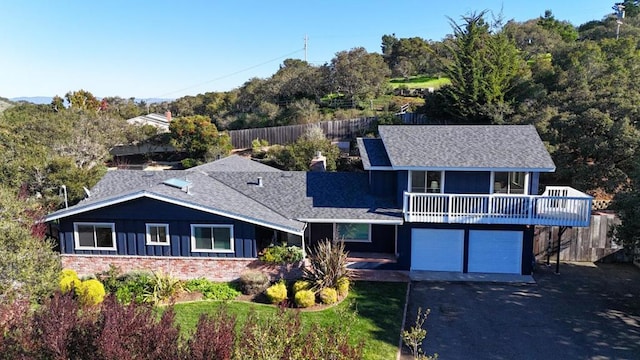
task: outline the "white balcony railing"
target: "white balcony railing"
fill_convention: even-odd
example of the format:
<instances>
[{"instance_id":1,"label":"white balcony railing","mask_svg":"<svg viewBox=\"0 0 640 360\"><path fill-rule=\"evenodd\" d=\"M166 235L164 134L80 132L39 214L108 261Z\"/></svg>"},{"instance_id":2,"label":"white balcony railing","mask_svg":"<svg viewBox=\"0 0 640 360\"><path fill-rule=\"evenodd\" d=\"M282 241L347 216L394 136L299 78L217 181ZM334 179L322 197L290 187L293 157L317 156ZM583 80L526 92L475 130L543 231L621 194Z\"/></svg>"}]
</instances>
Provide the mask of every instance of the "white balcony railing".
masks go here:
<instances>
[{"instance_id":1,"label":"white balcony railing","mask_svg":"<svg viewBox=\"0 0 640 360\"><path fill-rule=\"evenodd\" d=\"M485 224L509 224L589 227L591 211L592 197L579 191L569 187L548 186L542 195L481 194L448 194L416 193L404 192L403 212L405 221L410 222Z\"/></svg>"}]
</instances>

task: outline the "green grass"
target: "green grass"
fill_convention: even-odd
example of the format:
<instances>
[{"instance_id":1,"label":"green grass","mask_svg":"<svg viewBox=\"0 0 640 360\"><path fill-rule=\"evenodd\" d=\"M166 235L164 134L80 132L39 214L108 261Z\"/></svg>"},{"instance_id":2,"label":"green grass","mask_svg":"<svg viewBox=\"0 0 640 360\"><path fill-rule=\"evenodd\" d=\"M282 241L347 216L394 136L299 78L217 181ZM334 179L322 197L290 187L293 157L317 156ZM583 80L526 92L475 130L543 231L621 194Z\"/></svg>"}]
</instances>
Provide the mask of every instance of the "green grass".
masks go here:
<instances>
[{"instance_id":1,"label":"green grass","mask_svg":"<svg viewBox=\"0 0 640 360\"><path fill-rule=\"evenodd\" d=\"M341 321L339 314L341 309L345 309L352 306L357 313L356 321L351 325L350 338L354 344L365 340L364 359L383 360L395 358L399 339L406 291L406 283L378 282L355 282L347 299L335 307L319 311L300 312L303 325L308 326L315 324L327 325ZM198 302L177 304L174 307L176 314L176 320L185 334L193 331L201 314L206 313L214 313L219 306L226 306L227 311L238 316L238 321L243 321L252 309L259 315L264 314L271 314L277 311L274 306L241 302L224 302L202 301Z\"/></svg>"},{"instance_id":2,"label":"green grass","mask_svg":"<svg viewBox=\"0 0 640 360\"><path fill-rule=\"evenodd\" d=\"M415 76L407 79L403 78L394 78L389 81L390 86L394 89L403 86L405 86L410 89L417 88L427 88L432 87L436 89L446 84L450 84L450 80L447 78L437 78L426 76Z\"/></svg>"}]
</instances>

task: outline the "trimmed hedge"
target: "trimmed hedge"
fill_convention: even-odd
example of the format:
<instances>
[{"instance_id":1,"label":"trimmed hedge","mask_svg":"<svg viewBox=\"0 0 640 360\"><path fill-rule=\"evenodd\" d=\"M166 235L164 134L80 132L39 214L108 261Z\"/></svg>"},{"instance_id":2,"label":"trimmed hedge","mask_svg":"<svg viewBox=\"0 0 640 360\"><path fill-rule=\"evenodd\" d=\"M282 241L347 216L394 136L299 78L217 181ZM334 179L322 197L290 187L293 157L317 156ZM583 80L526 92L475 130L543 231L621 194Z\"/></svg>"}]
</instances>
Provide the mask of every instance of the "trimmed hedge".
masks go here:
<instances>
[{"instance_id":1,"label":"trimmed hedge","mask_svg":"<svg viewBox=\"0 0 640 360\"><path fill-rule=\"evenodd\" d=\"M273 285L266 289L265 294L269 300L273 304L279 304L287 299L287 289L285 283L282 281Z\"/></svg>"},{"instance_id":2,"label":"trimmed hedge","mask_svg":"<svg viewBox=\"0 0 640 360\"><path fill-rule=\"evenodd\" d=\"M333 304L337 302L337 292L335 289L331 288L323 288L319 293L319 297L320 301L324 304Z\"/></svg>"},{"instance_id":3,"label":"trimmed hedge","mask_svg":"<svg viewBox=\"0 0 640 360\"><path fill-rule=\"evenodd\" d=\"M296 293L294 297L294 301L296 305L297 306L301 308L305 308L313 306L315 303L315 294L313 291L309 290L300 290L300 291Z\"/></svg>"}]
</instances>

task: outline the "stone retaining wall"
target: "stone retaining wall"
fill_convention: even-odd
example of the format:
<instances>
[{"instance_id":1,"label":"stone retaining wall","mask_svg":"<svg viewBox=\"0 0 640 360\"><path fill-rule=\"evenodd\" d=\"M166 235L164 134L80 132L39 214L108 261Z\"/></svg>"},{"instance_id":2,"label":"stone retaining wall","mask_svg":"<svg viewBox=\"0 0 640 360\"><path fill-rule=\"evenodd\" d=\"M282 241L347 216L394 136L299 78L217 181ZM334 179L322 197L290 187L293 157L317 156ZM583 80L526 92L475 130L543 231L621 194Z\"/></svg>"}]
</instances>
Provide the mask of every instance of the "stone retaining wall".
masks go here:
<instances>
[{"instance_id":1,"label":"stone retaining wall","mask_svg":"<svg viewBox=\"0 0 640 360\"><path fill-rule=\"evenodd\" d=\"M295 265L278 265L268 264L254 258L169 257L96 255L74 255L64 254L61 258L63 268L74 269L81 276L91 275L108 270L110 265L118 266L122 273L134 271L160 271L180 279L204 278L214 281L232 281L238 279L243 272L250 270L265 272L274 280L282 278L293 279L301 277L302 273L302 263Z\"/></svg>"}]
</instances>

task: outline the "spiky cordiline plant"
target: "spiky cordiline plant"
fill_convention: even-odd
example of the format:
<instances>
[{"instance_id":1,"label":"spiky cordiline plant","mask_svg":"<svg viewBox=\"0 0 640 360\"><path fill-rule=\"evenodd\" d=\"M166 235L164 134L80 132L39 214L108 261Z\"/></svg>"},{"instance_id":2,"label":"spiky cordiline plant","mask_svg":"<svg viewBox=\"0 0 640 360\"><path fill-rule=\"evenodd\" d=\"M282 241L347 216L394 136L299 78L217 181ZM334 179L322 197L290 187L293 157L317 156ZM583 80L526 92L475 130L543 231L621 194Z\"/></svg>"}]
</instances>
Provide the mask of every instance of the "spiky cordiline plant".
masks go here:
<instances>
[{"instance_id":1,"label":"spiky cordiline plant","mask_svg":"<svg viewBox=\"0 0 640 360\"><path fill-rule=\"evenodd\" d=\"M336 288L341 278L348 278L347 260L348 253L345 249L344 242L340 241L333 242L329 239L323 239L315 247L311 249L308 259L309 264L305 267L303 277L310 282L312 289L318 291L325 288Z\"/></svg>"}]
</instances>

